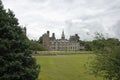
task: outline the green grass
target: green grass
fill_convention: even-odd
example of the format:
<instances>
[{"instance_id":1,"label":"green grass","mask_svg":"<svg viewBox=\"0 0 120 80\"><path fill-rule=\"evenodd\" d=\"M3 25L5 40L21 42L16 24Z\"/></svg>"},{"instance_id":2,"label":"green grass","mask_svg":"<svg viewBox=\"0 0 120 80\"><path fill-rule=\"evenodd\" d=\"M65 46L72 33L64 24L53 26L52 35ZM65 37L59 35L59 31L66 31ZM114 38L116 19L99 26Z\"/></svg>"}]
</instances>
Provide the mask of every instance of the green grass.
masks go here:
<instances>
[{"instance_id":1,"label":"green grass","mask_svg":"<svg viewBox=\"0 0 120 80\"><path fill-rule=\"evenodd\" d=\"M93 60L95 55L93 54L77 54L75 55L66 55L50 56L36 56L35 58L37 59L37 63L41 65L41 70L38 80L102 80L102 78L95 78L94 75L91 75L89 69L89 65L91 60Z\"/></svg>"}]
</instances>

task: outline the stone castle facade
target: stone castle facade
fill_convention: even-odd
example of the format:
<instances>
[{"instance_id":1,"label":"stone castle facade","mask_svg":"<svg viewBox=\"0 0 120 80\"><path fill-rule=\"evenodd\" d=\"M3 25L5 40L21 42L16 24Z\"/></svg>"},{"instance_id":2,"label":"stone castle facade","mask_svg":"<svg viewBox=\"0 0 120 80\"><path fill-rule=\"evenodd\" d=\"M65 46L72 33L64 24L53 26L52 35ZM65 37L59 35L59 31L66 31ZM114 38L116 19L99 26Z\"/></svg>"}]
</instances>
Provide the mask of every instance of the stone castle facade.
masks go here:
<instances>
[{"instance_id":1,"label":"stone castle facade","mask_svg":"<svg viewBox=\"0 0 120 80\"><path fill-rule=\"evenodd\" d=\"M85 47L81 46L79 42L78 43L79 38L78 34L76 34L72 36L70 36L69 40L65 39L65 36L64 31L62 32L61 39L56 39L55 34L56 33L52 33L52 37L50 37L50 33L48 30L47 33L43 34L42 38L43 40L43 45L46 50L53 51L62 51L75 50L79 50L84 48Z\"/></svg>"}]
</instances>

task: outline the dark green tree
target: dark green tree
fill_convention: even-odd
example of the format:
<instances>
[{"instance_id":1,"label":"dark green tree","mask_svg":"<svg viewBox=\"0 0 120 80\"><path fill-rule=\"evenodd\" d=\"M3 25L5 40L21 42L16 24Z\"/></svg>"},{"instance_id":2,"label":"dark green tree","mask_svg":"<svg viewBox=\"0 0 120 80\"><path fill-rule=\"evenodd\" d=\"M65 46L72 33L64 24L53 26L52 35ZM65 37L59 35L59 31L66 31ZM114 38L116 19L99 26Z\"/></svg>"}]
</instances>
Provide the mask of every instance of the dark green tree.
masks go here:
<instances>
[{"instance_id":1,"label":"dark green tree","mask_svg":"<svg viewBox=\"0 0 120 80\"><path fill-rule=\"evenodd\" d=\"M0 1L0 80L36 80L38 76L39 72L39 67L40 69L39 65L37 65L35 60L31 55L31 51L29 50L29 46L27 42L28 40L24 32L23 33L23 29L19 26L18 20L15 16L11 10L6 11L3 6L1 0Z\"/></svg>"}]
</instances>

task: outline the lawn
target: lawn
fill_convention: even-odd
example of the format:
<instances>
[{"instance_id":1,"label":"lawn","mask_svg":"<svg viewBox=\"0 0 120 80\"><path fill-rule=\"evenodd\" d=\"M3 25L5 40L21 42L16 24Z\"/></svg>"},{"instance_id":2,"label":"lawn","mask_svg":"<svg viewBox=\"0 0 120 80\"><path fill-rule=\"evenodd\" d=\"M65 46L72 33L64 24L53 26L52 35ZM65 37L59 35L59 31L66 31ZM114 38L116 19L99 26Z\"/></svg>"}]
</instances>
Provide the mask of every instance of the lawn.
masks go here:
<instances>
[{"instance_id":1,"label":"lawn","mask_svg":"<svg viewBox=\"0 0 120 80\"><path fill-rule=\"evenodd\" d=\"M97 78L90 74L89 67L89 63L90 65L91 60L93 60L95 55L93 54L77 54L75 55L65 55L49 56L36 56L35 58L37 59L37 63L41 65L41 71L39 77L39 79L37 80L102 80L102 77L101 79L97 77Z\"/></svg>"}]
</instances>

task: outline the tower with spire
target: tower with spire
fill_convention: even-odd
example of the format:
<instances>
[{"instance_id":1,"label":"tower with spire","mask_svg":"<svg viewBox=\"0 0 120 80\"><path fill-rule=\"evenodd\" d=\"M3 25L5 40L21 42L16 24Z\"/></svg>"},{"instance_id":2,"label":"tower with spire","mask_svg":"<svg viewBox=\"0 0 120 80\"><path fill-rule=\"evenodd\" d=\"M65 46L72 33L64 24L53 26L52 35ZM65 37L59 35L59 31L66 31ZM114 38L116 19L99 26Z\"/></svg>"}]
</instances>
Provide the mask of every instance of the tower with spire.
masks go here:
<instances>
[{"instance_id":1,"label":"tower with spire","mask_svg":"<svg viewBox=\"0 0 120 80\"><path fill-rule=\"evenodd\" d=\"M64 30L62 32L61 39L65 40L63 39L65 39Z\"/></svg>"}]
</instances>

